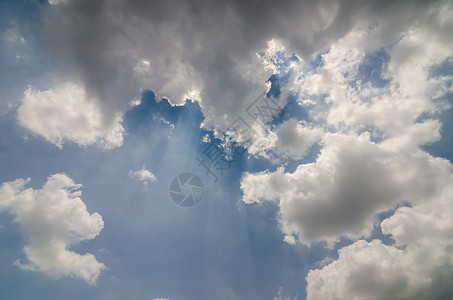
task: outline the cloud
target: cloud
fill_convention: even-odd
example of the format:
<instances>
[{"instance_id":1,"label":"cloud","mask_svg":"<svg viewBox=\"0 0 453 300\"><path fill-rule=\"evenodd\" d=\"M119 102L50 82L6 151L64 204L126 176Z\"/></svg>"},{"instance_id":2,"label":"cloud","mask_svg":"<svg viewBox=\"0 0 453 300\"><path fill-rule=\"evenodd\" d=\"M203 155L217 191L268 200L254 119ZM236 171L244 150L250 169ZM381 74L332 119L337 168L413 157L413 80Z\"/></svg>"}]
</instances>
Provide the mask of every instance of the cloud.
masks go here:
<instances>
[{"instance_id":1,"label":"cloud","mask_svg":"<svg viewBox=\"0 0 453 300\"><path fill-rule=\"evenodd\" d=\"M296 235L301 243L310 243L324 240L333 243L343 236L355 239L369 235L374 227L376 214L394 208L399 203L421 201L441 177L431 163L433 158L418 147L440 140L440 123L428 117L448 107L438 99L450 91L448 77L431 78L429 69L451 56L451 42L443 40L444 30L436 30L428 37L429 30L443 28L438 16L443 7L435 4L431 9L431 15L420 23L414 23L410 30L399 32L394 41L381 33L388 25L379 23L374 26L359 24L343 37L331 45L330 50L321 55L322 64L315 68L306 68L303 73L292 76L286 90L298 93L300 103L308 112L307 127L325 133L320 142L322 149L315 162L301 165L292 173L286 173L282 167L275 172L245 173L242 179L243 201L247 203L260 202L264 200L277 201L280 208L280 222L283 233ZM388 51L389 61L385 65L385 59L377 60L374 69L382 71L381 77L387 78L386 84L377 86L365 78L363 64L370 54L387 44L394 44ZM278 138L274 136L272 145L284 144L286 136L290 144L282 153L307 149L297 143L303 143L303 137L283 131ZM414 43L428 38L435 47L428 43ZM401 49L409 50L404 57L399 57ZM417 82L416 86L409 88L409 82ZM399 21L391 19L390 23ZM426 176L428 169L430 176Z\"/></svg>"},{"instance_id":2,"label":"cloud","mask_svg":"<svg viewBox=\"0 0 453 300\"><path fill-rule=\"evenodd\" d=\"M264 200L277 201L280 209L279 219L286 243L293 244L297 241L308 244L313 242L326 241L333 243L343 236L353 239L369 236L377 222L376 214L390 209L399 204L410 203L410 206L402 206L390 217L381 223L382 233L391 235L395 245L385 245L378 240L369 243L362 240L340 250L338 260L319 270L312 270L307 277L307 299L444 299L451 291L448 284L453 277L453 257L450 250L453 245L452 217L453 207L450 200L453 189L453 167L448 160L434 157L412 145L408 147L402 140L412 143L410 138L389 140L380 144L370 142L368 134L357 137L334 134L323 138L323 149L315 163L301 165L292 173L287 173L281 168L274 172L265 172L254 174L245 174L240 185L244 192L243 199L246 203L260 202ZM413 137L426 135L423 129ZM424 126L431 128L429 122Z\"/></svg>"},{"instance_id":3,"label":"cloud","mask_svg":"<svg viewBox=\"0 0 453 300\"><path fill-rule=\"evenodd\" d=\"M280 209L280 222L284 233L298 236L299 241L308 244L325 240L333 243L343 236L355 238L369 235L373 229L375 221L374 216L378 213L392 209L397 204L406 201L414 201L425 194L423 189L435 184L435 180L441 180L434 167L429 167L428 161L432 159L424 152L406 153L399 148L395 149L392 143L378 145L370 141L369 135L352 136L335 134L327 134L322 140L323 149L314 163L302 164L292 173L286 173L282 167L274 172L263 172L255 174L245 173L242 179L243 201L247 203L259 203L264 200L278 201ZM425 173L430 169L429 178Z\"/></svg>"},{"instance_id":4,"label":"cloud","mask_svg":"<svg viewBox=\"0 0 453 300\"><path fill-rule=\"evenodd\" d=\"M294 236L292 235L285 235L284 237L284 241L289 244L294 245L296 244L296 240Z\"/></svg>"},{"instance_id":5,"label":"cloud","mask_svg":"<svg viewBox=\"0 0 453 300\"><path fill-rule=\"evenodd\" d=\"M285 295L282 287L279 287L278 290L277 294L274 298L273 296L273 300L296 300L298 299L298 295L292 297Z\"/></svg>"},{"instance_id":6,"label":"cloud","mask_svg":"<svg viewBox=\"0 0 453 300\"><path fill-rule=\"evenodd\" d=\"M177 1L136 1L132 3L123 0L114 2L106 1L72 1L43 8L42 27L40 31L45 38L42 47L59 65L61 72L77 81L81 81L88 94L100 101L105 117L121 115L128 109L130 101L139 97L143 88L153 89L159 97L168 97L173 104L182 104L187 96L200 101L206 119L203 124L209 128L225 129L246 107L246 102L267 88L265 82L275 69L269 66L268 56L256 55L270 48L283 47L305 59L322 50L345 35L358 24L382 21L372 45L391 44L415 20L419 20L424 14L428 6L437 7L437 3L403 1L396 3L378 1L365 3L340 1L285 1L281 2L263 1L259 3L239 1L193 1L189 3ZM279 42L270 43L275 37L279 37Z\"/></svg>"},{"instance_id":7,"label":"cloud","mask_svg":"<svg viewBox=\"0 0 453 300\"><path fill-rule=\"evenodd\" d=\"M322 121L340 131L350 130L359 131L374 129L371 133L380 138L398 135L412 125L422 113L432 113L444 109L445 104L438 100L443 95L451 92L451 76L441 77L433 77L430 73L430 68L443 62L452 54L451 48L453 44L450 39L445 39L445 30L451 26L442 22L439 17L440 11L453 15L448 5L434 5L427 11L431 12L417 22L405 24L403 28L410 27L407 31L398 31L398 35L389 34L383 35L384 28L393 23L398 23L397 19L386 18L372 27L367 23L357 26L343 37L331 45L329 51L321 55L323 64L314 70L307 72L302 76L294 78L287 88L299 92L301 104L306 103L305 107L310 111L312 119ZM370 55L388 56L388 61L375 59L375 65L368 67L375 72L380 70L381 74L374 74L388 81L386 85L376 85L376 81L371 80L362 66ZM320 97L324 97L329 109L322 108Z\"/></svg>"},{"instance_id":8,"label":"cloud","mask_svg":"<svg viewBox=\"0 0 453 300\"><path fill-rule=\"evenodd\" d=\"M154 114L152 118L154 119L152 120L159 120L163 123L169 126L170 130L170 132L168 136L168 138L171 138L172 133L173 134L175 127L175 125L166 119L162 116L158 114Z\"/></svg>"},{"instance_id":9,"label":"cloud","mask_svg":"<svg viewBox=\"0 0 453 300\"><path fill-rule=\"evenodd\" d=\"M385 245L379 240L368 242L361 240L349 246L339 250L339 259L319 270L311 270L307 277L307 299L447 299L453 291L450 284L453 277L453 256L451 252L453 245L452 217L453 208L449 200L453 187L450 182L435 199L426 199L426 203L410 207L402 207L391 217L383 221L381 225L383 232L392 236L400 247ZM451 183L452 174L449 178Z\"/></svg>"},{"instance_id":10,"label":"cloud","mask_svg":"<svg viewBox=\"0 0 453 300\"><path fill-rule=\"evenodd\" d=\"M89 214L85 205L80 198L80 184L75 184L71 178L64 174L55 174L48 177L47 181L41 189L24 188L30 180L18 179L11 182L4 182L0 188L0 212L7 212L14 216L14 221L19 223L24 233L27 237L27 242L23 250L29 262L24 264L17 260L14 264L25 270L40 271L56 279L69 276L85 279L90 285L94 285L101 272L106 268L104 264L97 261L94 255L88 253L81 255L67 249L83 241L94 239L103 228L104 224L101 216L97 213Z\"/></svg>"},{"instance_id":11,"label":"cloud","mask_svg":"<svg viewBox=\"0 0 453 300\"><path fill-rule=\"evenodd\" d=\"M142 169L134 171L130 170L129 175L131 178L135 178L143 182L144 185L147 185L149 183L156 182L157 180L156 176L148 170L143 165Z\"/></svg>"},{"instance_id":12,"label":"cloud","mask_svg":"<svg viewBox=\"0 0 453 300\"><path fill-rule=\"evenodd\" d=\"M68 0L48 0L48 3L52 5L55 5L64 4L68 2Z\"/></svg>"},{"instance_id":13,"label":"cloud","mask_svg":"<svg viewBox=\"0 0 453 300\"><path fill-rule=\"evenodd\" d=\"M113 122L104 119L102 110L95 99L88 98L83 88L79 85L67 82L65 83L57 84L54 88L43 91L36 90L30 87L24 92L24 96L21 104L17 112L19 123L33 133L41 136L58 147L62 149L64 142L74 142L81 146L96 145L103 149L109 149L121 146L123 142L124 129L121 124L121 118L117 117Z\"/></svg>"},{"instance_id":14,"label":"cloud","mask_svg":"<svg viewBox=\"0 0 453 300\"><path fill-rule=\"evenodd\" d=\"M452 292L449 283L453 277L453 258L450 253L453 245L451 192L453 187L453 166L448 160L432 156L421 147L440 140L441 123L435 119L438 113L450 107L442 98L452 92L452 76L434 76L431 69L452 57L452 40L445 37L453 24L446 21L445 16L453 16L452 6L446 2L436 2L425 8L404 5L409 11L400 15L398 4L385 15L355 23L344 36L334 41L326 51L320 54L320 63L313 68L302 63L302 73L291 76L285 92L298 94L298 100L308 114L307 123L314 128L320 128L325 132L320 141L322 148L315 162L300 164L294 172L288 172L282 167L273 172L245 173L241 182L244 203L259 203L273 200L279 207L279 223L288 243L300 242L305 244L326 241L332 246L343 236L356 242L339 250L339 258L320 269L310 271L307 277L307 299L446 299ZM369 236L376 229L390 235L395 242L387 244L379 240L367 241L360 239ZM397 211L379 224L378 213Z\"/></svg>"},{"instance_id":15,"label":"cloud","mask_svg":"<svg viewBox=\"0 0 453 300\"><path fill-rule=\"evenodd\" d=\"M290 118L277 126L271 130L262 127L258 125L253 126L254 130L250 137L251 143L247 149L250 154L265 157L274 161L281 161L288 158L299 159L303 158L308 152L311 146L320 141L323 131L321 128L314 127L304 122Z\"/></svg>"},{"instance_id":16,"label":"cloud","mask_svg":"<svg viewBox=\"0 0 453 300\"><path fill-rule=\"evenodd\" d=\"M391 236L394 242L390 245L386 245L380 240L367 241L361 240L339 250L339 255L338 259L320 269L310 271L307 276L307 299L447 299L453 292L450 283L453 278L453 256L451 252L453 245L453 206L451 200L453 189L453 165L447 160L433 157L421 152L417 154L423 158L423 164L410 165L411 172L418 170L422 173L423 177L413 179L413 186L405 189L407 196L411 194L411 188L415 189L413 195L407 198L412 201L412 206L402 206L391 216L381 222L380 226L383 233ZM401 172L400 178L407 176L408 172Z\"/></svg>"},{"instance_id":17,"label":"cloud","mask_svg":"<svg viewBox=\"0 0 453 300\"><path fill-rule=\"evenodd\" d=\"M23 61L30 61L33 51L33 50L25 38L21 34L18 27L12 22L13 27L6 30L0 34L6 45L10 46L15 53L15 58L16 62Z\"/></svg>"}]
</instances>

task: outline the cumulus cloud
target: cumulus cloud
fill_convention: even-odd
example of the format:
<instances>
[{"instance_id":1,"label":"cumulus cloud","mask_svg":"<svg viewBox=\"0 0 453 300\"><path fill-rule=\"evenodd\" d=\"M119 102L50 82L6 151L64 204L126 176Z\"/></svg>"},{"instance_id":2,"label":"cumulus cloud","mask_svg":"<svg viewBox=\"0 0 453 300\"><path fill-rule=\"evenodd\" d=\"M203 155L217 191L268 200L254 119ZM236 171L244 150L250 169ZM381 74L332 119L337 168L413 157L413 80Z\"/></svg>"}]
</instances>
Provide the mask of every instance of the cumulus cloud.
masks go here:
<instances>
[{"instance_id":1,"label":"cumulus cloud","mask_svg":"<svg viewBox=\"0 0 453 300\"><path fill-rule=\"evenodd\" d=\"M299 241L307 244L324 240L335 243L341 236L356 238L368 235L373 229L375 223L374 216L378 213L389 210L399 203L416 200L425 195L424 189L436 184L436 180L442 180L441 176L436 174L435 164L429 166L430 156L420 151L409 153L402 150L407 145L401 145L397 148L390 142L379 145L372 142L367 134L356 136L333 134L327 134L322 141L323 148L315 163L302 164L292 173L286 173L282 167L275 172L263 172L255 174L245 173L242 179L243 201L247 203L258 203L264 200L278 201L280 209L280 221L284 233L298 236ZM429 170L429 177L425 174Z\"/></svg>"},{"instance_id":2,"label":"cumulus cloud","mask_svg":"<svg viewBox=\"0 0 453 300\"><path fill-rule=\"evenodd\" d=\"M339 259L319 270L311 270L307 277L307 299L448 299L453 292L450 283L453 278L453 256L451 252L453 245L452 217L453 209L451 202L452 182L452 172L448 177L450 181L449 185L445 186L431 198L422 203L413 207L400 207L395 214L382 222L381 226L384 233L389 234L395 239L395 246L385 245L379 240L368 242L361 240L349 246L339 250Z\"/></svg>"},{"instance_id":3,"label":"cumulus cloud","mask_svg":"<svg viewBox=\"0 0 453 300\"><path fill-rule=\"evenodd\" d=\"M17 179L11 182L5 182L0 187L0 212L7 212L14 216L14 221L18 222L27 238L27 242L23 250L29 262L25 263L16 260L15 264L22 269L43 272L53 278L57 279L67 276L77 277L86 280L89 284L94 285L101 272L106 268L104 264L97 261L94 255L87 253L82 255L69 250L68 248L82 241L94 239L103 228L103 221L101 216L97 213L90 214L81 199L80 184L75 184L71 178L64 174L54 174L49 177L41 189L24 188L30 179Z\"/></svg>"},{"instance_id":4,"label":"cumulus cloud","mask_svg":"<svg viewBox=\"0 0 453 300\"><path fill-rule=\"evenodd\" d=\"M419 153L420 156L425 156L424 165L412 166L409 168L421 170L425 177L414 180L414 184L423 186L412 196L412 205L399 207L395 213L380 224L382 232L391 236L394 241L393 245L385 245L379 240L374 240L370 242L360 240L347 247L340 249L338 259L320 269L310 271L307 277L307 299L447 299L453 292L450 283L453 278L453 258L451 251L453 244L453 208L451 197L453 190L453 165L447 160L432 157L425 153ZM435 176L434 180L430 181L430 176ZM410 193L408 188L405 195ZM399 176L404 177L405 173Z\"/></svg>"},{"instance_id":5,"label":"cumulus cloud","mask_svg":"<svg viewBox=\"0 0 453 300\"><path fill-rule=\"evenodd\" d=\"M58 147L62 149L64 142L74 142L81 146L96 145L104 149L109 149L121 146L123 142L124 129L121 124L121 118L119 117L112 121L105 119L101 108L96 100L88 97L82 86L69 82L56 85L54 88L43 91L37 90L30 87L24 92L24 96L21 104L17 111L19 123L33 133L41 136Z\"/></svg>"},{"instance_id":6,"label":"cumulus cloud","mask_svg":"<svg viewBox=\"0 0 453 300\"><path fill-rule=\"evenodd\" d=\"M451 200L453 189L453 167L449 161L434 158L431 164L435 165L438 176L443 176L435 181L430 194L425 196L422 200L410 207L405 206L398 208L394 215L384 220L381 224L382 232L391 236L394 240L394 245L384 245L379 239L368 242L361 240L339 250L339 256L337 260L321 269L310 271L307 277L307 299L448 299L453 292L450 283L453 278L453 256L451 250L453 246L453 206Z\"/></svg>"},{"instance_id":7,"label":"cumulus cloud","mask_svg":"<svg viewBox=\"0 0 453 300\"><path fill-rule=\"evenodd\" d=\"M139 179L138 180L142 181L144 185L147 185L149 183L155 182L157 181L157 177L151 172L144 167L146 166L143 166L142 169L134 171L132 170L130 170L129 175L131 178Z\"/></svg>"}]
</instances>

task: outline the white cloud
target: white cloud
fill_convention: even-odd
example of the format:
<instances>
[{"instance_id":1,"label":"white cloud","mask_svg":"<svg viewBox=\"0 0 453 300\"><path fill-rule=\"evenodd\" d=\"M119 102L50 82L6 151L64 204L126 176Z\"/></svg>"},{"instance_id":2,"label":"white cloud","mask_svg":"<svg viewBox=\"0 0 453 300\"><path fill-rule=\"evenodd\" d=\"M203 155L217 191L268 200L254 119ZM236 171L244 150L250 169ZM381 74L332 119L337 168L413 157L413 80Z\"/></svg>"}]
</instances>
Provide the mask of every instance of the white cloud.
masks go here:
<instances>
[{"instance_id":1,"label":"white cloud","mask_svg":"<svg viewBox=\"0 0 453 300\"><path fill-rule=\"evenodd\" d=\"M81 146L96 145L104 149L109 149L121 146L123 142L124 129L121 124L121 118L118 117L111 123L105 119L101 108L96 100L89 97L81 86L71 83L64 83L55 85L55 88L43 91L35 90L31 87L26 90L20 106L17 111L19 123L33 133L41 136L50 142L62 149L64 142L74 142Z\"/></svg>"},{"instance_id":2,"label":"white cloud","mask_svg":"<svg viewBox=\"0 0 453 300\"><path fill-rule=\"evenodd\" d=\"M275 39L272 39L267 42L267 47L256 54L261 59L263 64L265 68L271 70L272 74L279 74L282 70L285 64L285 60L282 56L285 52L285 48L279 40Z\"/></svg>"},{"instance_id":3,"label":"white cloud","mask_svg":"<svg viewBox=\"0 0 453 300\"><path fill-rule=\"evenodd\" d=\"M414 183L424 185L420 199L416 199L412 207L402 206L391 216L381 223L382 232L391 236L395 241L394 245L385 245L379 240L368 242L361 240L339 250L339 258L335 261L321 269L310 271L307 277L307 299L448 299L453 292L451 285L453 278L453 256L451 250L453 246L453 205L451 201L451 196L453 192L453 167L449 161L431 157L425 167L426 177L433 176L438 177L429 184L425 180L418 180Z\"/></svg>"},{"instance_id":4,"label":"white cloud","mask_svg":"<svg viewBox=\"0 0 453 300\"><path fill-rule=\"evenodd\" d=\"M335 243L341 236L356 238L369 235L375 223L374 217L377 213L389 210L397 204L406 201L415 201L427 193L423 191L442 178L436 174L435 163L429 164L435 159L419 150L411 153L405 151L406 144L399 144L398 148L391 142L379 145L370 141L368 133L358 136L327 134L322 141L323 148L315 163L300 164L294 173L286 173L282 167L273 173L265 172L254 174L246 173L242 179L243 201L247 203L260 202L264 200L277 201L280 208L280 218L281 228L284 233L297 236L299 241L307 244L324 240ZM429 169L430 175L425 175Z\"/></svg>"},{"instance_id":5,"label":"white cloud","mask_svg":"<svg viewBox=\"0 0 453 300\"><path fill-rule=\"evenodd\" d=\"M207 134L203 136L202 141L204 143L210 143L211 139L210 140L209 134Z\"/></svg>"},{"instance_id":6,"label":"white cloud","mask_svg":"<svg viewBox=\"0 0 453 300\"><path fill-rule=\"evenodd\" d=\"M155 182L157 181L157 177L143 166L142 169L134 171L132 170L130 170L129 175L131 178L135 178L143 182L144 185L147 185L149 183Z\"/></svg>"},{"instance_id":7,"label":"white cloud","mask_svg":"<svg viewBox=\"0 0 453 300\"><path fill-rule=\"evenodd\" d=\"M284 237L284 241L289 244L294 245L296 244L296 240L294 236L292 235L285 235Z\"/></svg>"},{"instance_id":8,"label":"white cloud","mask_svg":"<svg viewBox=\"0 0 453 300\"><path fill-rule=\"evenodd\" d=\"M453 204L450 199L453 192L453 165L447 160L431 157L425 153L419 152L423 162L414 165L408 164L405 171L398 174L400 180L416 170L423 173L423 177L414 179L411 187L406 188L406 196L411 195L408 200L412 201L412 207L404 206L397 209L395 213L380 224L383 233L391 236L394 241L394 245L384 245L379 239L368 242L361 240L339 250L339 258L320 269L310 271L307 277L307 300L352 299L448 299L453 292L451 285L453 278L453 256L451 250L453 246ZM411 192L411 188L416 190Z\"/></svg>"},{"instance_id":9,"label":"white cloud","mask_svg":"<svg viewBox=\"0 0 453 300\"><path fill-rule=\"evenodd\" d=\"M67 276L82 278L90 284L94 286L102 270L106 268L103 264L97 261L94 255L88 253L81 255L69 250L69 247L82 241L94 239L104 227L102 217L97 213L89 214L85 205L80 198L80 184L75 184L71 178L64 174L54 174L49 177L41 189L24 188L30 180L18 179L11 182L5 182L0 187L0 212L7 212L14 216L14 221L19 223L24 233L27 237L27 243L23 249L29 263L21 263L18 259L14 264L25 270L41 271L56 279Z\"/></svg>"}]
</instances>

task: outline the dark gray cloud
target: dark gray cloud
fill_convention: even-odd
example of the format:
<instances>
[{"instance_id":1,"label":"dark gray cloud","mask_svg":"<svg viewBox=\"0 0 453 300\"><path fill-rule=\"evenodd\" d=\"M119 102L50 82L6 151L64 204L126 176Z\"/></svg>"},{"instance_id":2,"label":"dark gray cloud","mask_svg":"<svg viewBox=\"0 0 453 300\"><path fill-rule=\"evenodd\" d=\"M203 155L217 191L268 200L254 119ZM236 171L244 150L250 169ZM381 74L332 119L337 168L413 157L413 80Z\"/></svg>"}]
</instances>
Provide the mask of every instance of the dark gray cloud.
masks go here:
<instances>
[{"instance_id":1,"label":"dark gray cloud","mask_svg":"<svg viewBox=\"0 0 453 300\"><path fill-rule=\"evenodd\" d=\"M428 4L424 2L412 2L374 1L365 3L353 1L183 1L83 1L66 1L61 4L45 7L43 17L44 31L47 36L45 48L55 59L68 80L80 81L91 94L101 100L105 107L107 119L113 114L121 114L128 109L129 102L140 95L140 88L154 89L158 95L167 97L174 103L182 103L184 98L189 97L201 100L208 126L217 126L221 128L241 112L244 101L253 96L255 90L265 88L264 82L270 74L264 70L255 53L266 47L266 42L273 38L280 40L290 51L308 59L312 54L324 49L362 21L371 22L402 11L410 11L407 18L416 18ZM408 22L395 18L383 24L383 36L398 34Z\"/></svg>"}]
</instances>

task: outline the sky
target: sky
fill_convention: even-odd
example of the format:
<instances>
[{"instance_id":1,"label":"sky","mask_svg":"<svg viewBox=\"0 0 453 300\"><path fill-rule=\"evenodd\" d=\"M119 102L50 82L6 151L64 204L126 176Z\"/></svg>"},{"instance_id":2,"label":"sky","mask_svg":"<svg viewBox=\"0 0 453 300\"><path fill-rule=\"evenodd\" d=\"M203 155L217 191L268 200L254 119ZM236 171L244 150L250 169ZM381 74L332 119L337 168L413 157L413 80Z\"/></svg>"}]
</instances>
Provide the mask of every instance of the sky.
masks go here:
<instances>
[{"instance_id":1,"label":"sky","mask_svg":"<svg viewBox=\"0 0 453 300\"><path fill-rule=\"evenodd\" d=\"M56 0L0 0L0 299L241 299L306 300L453 299L453 137L453 2L447 1L298 1Z\"/></svg>"}]
</instances>

